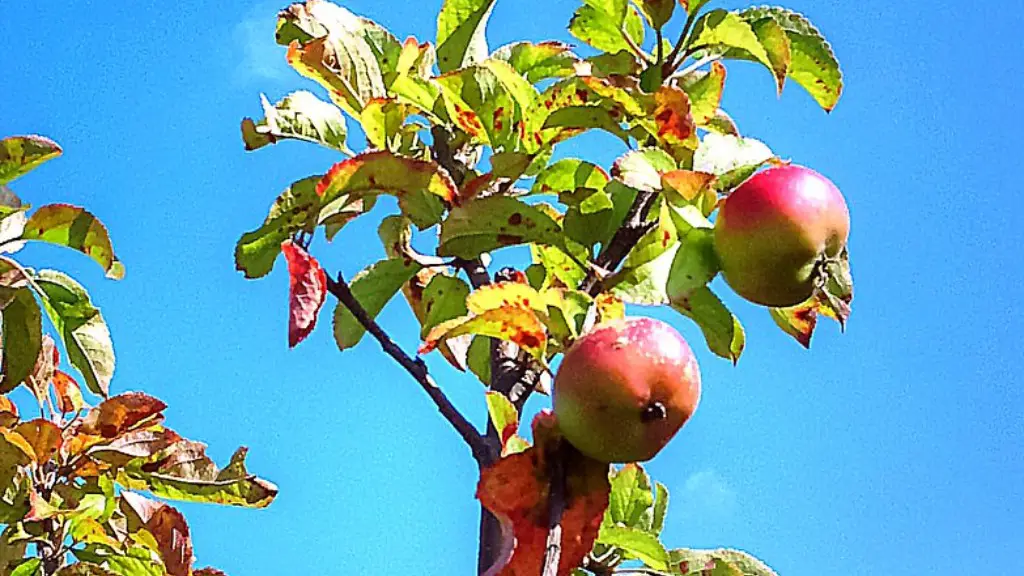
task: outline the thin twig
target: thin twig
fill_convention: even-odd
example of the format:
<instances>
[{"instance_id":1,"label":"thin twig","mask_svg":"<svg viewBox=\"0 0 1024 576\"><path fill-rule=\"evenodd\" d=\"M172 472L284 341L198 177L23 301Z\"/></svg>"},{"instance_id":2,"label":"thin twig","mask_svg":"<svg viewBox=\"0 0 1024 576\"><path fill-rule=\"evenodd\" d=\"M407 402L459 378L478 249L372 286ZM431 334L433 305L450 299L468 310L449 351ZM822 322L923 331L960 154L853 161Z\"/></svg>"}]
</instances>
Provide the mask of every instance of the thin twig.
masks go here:
<instances>
[{"instance_id":1,"label":"thin twig","mask_svg":"<svg viewBox=\"0 0 1024 576\"><path fill-rule=\"evenodd\" d=\"M327 276L327 288L353 315L359 322L378 342L384 351L402 366L421 386L435 404L440 412L460 435L471 450L474 458L482 465L489 457L489 450L481 434L450 401L430 375L422 358L412 358L397 345L365 310L352 293L348 285L339 274L337 281Z\"/></svg>"},{"instance_id":2,"label":"thin twig","mask_svg":"<svg viewBox=\"0 0 1024 576\"><path fill-rule=\"evenodd\" d=\"M722 59L722 54L713 54L715 55L710 55L695 62L686 68L673 75L683 77L708 64Z\"/></svg>"},{"instance_id":3,"label":"thin twig","mask_svg":"<svg viewBox=\"0 0 1024 576\"><path fill-rule=\"evenodd\" d=\"M677 63L676 59L679 54L688 43L688 37L691 29L697 17L697 12L689 15L682 29L679 37L672 50L666 58L664 66L668 67L667 69L663 68L663 77L667 78L681 65L682 61Z\"/></svg>"},{"instance_id":4,"label":"thin twig","mask_svg":"<svg viewBox=\"0 0 1024 576\"><path fill-rule=\"evenodd\" d=\"M549 474L550 486L548 506L548 530L542 576L557 576L562 553L562 532L561 521L565 506L565 495L566 473L564 466L566 451L561 444L553 453L550 462Z\"/></svg>"}]
</instances>

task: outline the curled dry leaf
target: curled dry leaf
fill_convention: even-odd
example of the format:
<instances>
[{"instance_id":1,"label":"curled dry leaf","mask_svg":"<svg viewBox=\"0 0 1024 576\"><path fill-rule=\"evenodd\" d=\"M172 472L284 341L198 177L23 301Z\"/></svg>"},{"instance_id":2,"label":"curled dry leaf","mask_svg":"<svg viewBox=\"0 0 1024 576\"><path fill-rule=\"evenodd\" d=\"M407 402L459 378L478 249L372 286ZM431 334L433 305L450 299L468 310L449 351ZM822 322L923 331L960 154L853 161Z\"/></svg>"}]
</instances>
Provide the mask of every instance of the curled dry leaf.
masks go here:
<instances>
[{"instance_id":1,"label":"curled dry leaf","mask_svg":"<svg viewBox=\"0 0 1024 576\"><path fill-rule=\"evenodd\" d=\"M85 434L99 436L110 439L115 438L136 427L141 423L156 424L162 417L161 412L167 407L165 403L155 398L142 393L134 392L129 392L104 401L91 411L83 420L79 431Z\"/></svg>"}]
</instances>

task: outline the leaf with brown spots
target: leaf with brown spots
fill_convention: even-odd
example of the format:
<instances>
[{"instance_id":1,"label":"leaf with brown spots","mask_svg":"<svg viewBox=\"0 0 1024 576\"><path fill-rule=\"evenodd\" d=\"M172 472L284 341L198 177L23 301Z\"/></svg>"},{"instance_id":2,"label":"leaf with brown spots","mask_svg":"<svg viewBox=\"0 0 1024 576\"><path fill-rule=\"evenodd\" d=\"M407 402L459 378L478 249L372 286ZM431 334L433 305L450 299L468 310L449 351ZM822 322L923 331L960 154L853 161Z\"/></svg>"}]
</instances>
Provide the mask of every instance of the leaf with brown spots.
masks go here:
<instances>
[{"instance_id":1,"label":"leaf with brown spots","mask_svg":"<svg viewBox=\"0 0 1024 576\"><path fill-rule=\"evenodd\" d=\"M537 177L531 190L531 194L557 194L561 203L578 208L584 215L613 207L612 201L605 188L610 180L608 173L602 168L592 163L580 159L567 158L558 161L545 168Z\"/></svg>"},{"instance_id":2,"label":"leaf with brown spots","mask_svg":"<svg viewBox=\"0 0 1024 576\"><path fill-rule=\"evenodd\" d=\"M235 263L236 269L243 272L246 278L259 278L270 273L281 251L281 244L300 231L312 232L318 222L318 215L321 211L321 202L315 188L323 176L312 176L294 182L276 198L261 226L257 229L242 235L235 247Z\"/></svg>"},{"instance_id":3,"label":"leaf with brown spots","mask_svg":"<svg viewBox=\"0 0 1024 576\"><path fill-rule=\"evenodd\" d=\"M0 140L0 185L5 184L29 172L44 163L62 154L62 149L57 143L45 137L36 135L29 135L25 136L12 136Z\"/></svg>"},{"instance_id":4,"label":"leaf with brown spots","mask_svg":"<svg viewBox=\"0 0 1024 576\"><path fill-rule=\"evenodd\" d=\"M319 313L326 299L326 275L318 261L307 253L302 247L289 240L283 243L281 248L288 263L289 279L289 308L288 341L290 349L294 347L308 336L315 327Z\"/></svg>"},{"instance_id":5,"label":"leaf with brown spots","mask_svg":"<svg viewBox=\"0 0 1024 576\"><path fill-rule=\"evenodd\" d=\"M93 447L87 451L91 458L116 466L123 466L136 459L141 459L149 461L169 448L183 441L182 437L173 430L161 427L154 427L145 429L135 430L124 434L111 442Z\"/></svg>"},{"instance_id":6,"label":"leaf with brown spots","mask_svg":"<svg viewBox=\"0 0 1024 576\"><path fill-rule=\"evenodd\" d=\"M139 392L130 392L107 399L91 410L83 420L79 431L85 434L100 436L107 439L113 439L142 425L149 425L158 423L162 418L161 412L167 407L165 403L155 398Z\"/></svg>"},{"instance_id":7,"label":"leaf with brown spots","mask_svg":"<svg viewBox=\"0 0 1024 576\"><path fill-rule=\"evenodd\" d=\"M331 99L353 117L358 117L367 101L373 98L387 96L382 72L370 46L353 32L339 31L328 36L311 40L304 44L294 41L289 44L286 55L287 62L300 74L316 82L328 90Z\"/></svg>"},{"instance_id":8,"label":"leaf with brown spots","mask_svg":"<svg viewBox=\"0 0 1024 576\"><path fill-rule=\"evenodd\" d=\"M82 409L85 404L80 386L76 380L66 373L57 369L54 373L52 382L56 398L56 408L64 414L70 414Z\"/></svg>"},{"instance_id":9,"label":"leaf with brown spots","mask_svg":"<svg viewBox=\"0 0 1024 576\"><path fill-rule=\"evenodd\" d=\"M491 58L508 62L515 71L526 78L532 85L542 80L565 77L573 74L575 64L580 60L571 50L571 46L564 43L553 41L534 43L522 41L503 46L492 53Z\"/></svg>"},{"instance_id":10,"label":"leaf with brown spots","mask_svg":"<svg viewBox=\"0 0 1024 576\"><path fill-rule=\"evenodd\" d=\"M398 156L386 151L375 151L364 153L334 165L318 184L316 191L325 205L342 195L355 199L382 193L397 197L403 212L422 229L439 221L444 208L438 199L451 203L455 201L457 193L455 185L450 176L437 163Z\"/></svg>"},{"instance_id":11,"label":"leaf with brown spots","mask_svg":"<svg viewBox=\"0 0 1024 576\"><path fill-rule=\"evenodd\" d=\"M51 382L53 380L56 367L60 362L60 354L52 337L48 335L43 335L39 354L34 368L26 383L40 405L44 405L48 395Z\"/></svg>"},{"instance_id":12,"label":"leaf with brown spots","mask_svg":"<svg viewBox=\"0 0 1024 576\"><path fill-rule=\"evenodd\" d=\"M448 114L462 130L480 142L489 144L494 148L505 147L511 149L519 137L518 122L523 119L524 108L528 106L536 92L522 77L515 74L505 62L492 62L458 69L438 77L437 82L442 90L443 98ZM523 98L529 102L520 105L512 92L520 86L506 84L496 70L499 65L505 67L504 79L509 80L513 78L524 84L527 91Z\"/></svg>"},{"instance_id":13,"label":"leaf with brown spots","mask_svg":"<svg viewBox=\"0 0 1024 576\"><path fill-rule=\"evenodd\" d=\"M397 143L396 138L401 132L407 118L417 110L411 105L392 98L374 98L367 102L358 119L366 135L368 141L372 147L382 150L389 150L397 152Z\"/></svg>"},{"instance_id":14,"label":"leaf with brown spots","mask_svg":"<svg viewBox=\"0 0 1024 576\"><path fill-rule=\"evenodd\" d=\"M697 148L698 142L689 98L683 90L669 86L661 86L654 95L655 105L653 113L657 131L656 135L661 143L666 146L670 152L677 149L682 148L693 150ZM672 155L678 159L677 152Z\"/></svg>"},{"instance_id":15,"label":"leaf with brown spots","mask_svg":"<svg viewBox=\"0 0 1024 576\"><path fill-rule=\"evenodd\" d=\"M505 246L533 243L564 247L564 237L558 222L538 208L508 196L492 196L476 199L454 208L442 224L438 252L442 256L454 256L469 259Z\"/></svg>"},{"instance_id":16,"label":"leaf with brown spots","mask_svg":"<svg viewBox=\"0 0 1024 576\"><path fill-rule=\"evenodd\" d=\"M779 576L776 572L761 561L746 552L730 549L699 550L689 549L674 549L669 552L673 566L677 566L682 574L698 574L709 576Z\"/></svg>"},{"instance_id":17,"label":"leaf with brown spots","mask_svg":"<svg viewBox=\"0 0 1024 576\"><path fill-rule=\"evenodd\" d=\"M481 314L489 310L510 306L543 311L545 307L543 298L539 292L527 284L511 281L506 282L499 282L484 286L472 292L465 301L469 313L476 314Z\"/></svg>"},{"instance_id":18,"label":"leaf with brown spots","mask_svg":"<svg viewBox=\"0 0 1024 576\"><path fill-rule=\"evenodd\" d=\"M625 304L621 299L610 293L605 292L600 294L594 299L597 307L598 323L620 319L625 317Z\"/></svg>"},{"instance_id":19,"label":"leaf with brown spots","mask_svg":"<svg viewBox=\"0 0 1024 576\"><path fill-rule=\"evenodd\" d=\"M59 451L63 442L62 431L56 424L44 419L36 419L19 424L14 430L24 438L33 449L34 461L38 464L50 461Z\"/></svg>"},{"instance_id":20,"label":"leaf with brown spots","mask_svg":"<svg viewBox=\"0 0 1024 576\"><path fill-rule=\"evenodd\" d=\"M490 419L501 440L503 457L514 453L523 452L530 444L518 434L519 420L518 411L509 399L504 395L495 391L490 391L485 394Z\"/></svg>"},{"instance_id":21,"label":"leaf with brown spots","mask_svg":"<svg viewBox=\"0 0 1024 576\"><path fill-rule=\"evenodd\" d=\"M803 346L809 349L814 330L816 326L820 305L817 299L813 297L806 302L787 308L770 308L769 311L777 326L798 341Z\"/></svg>"},{"instance_id":22,"label":"leaf with brown spots","mask_svg":"<svg viewBox=\"0 0 1024 576\"><path fill-rule=\"evenodd\" d=\"M451 320L438 325L429 332L419 350L421 354L427 354L443 342L453 338L469 334L487 336L514 343L539 360L544 361L547 342L547 336L544 326L534 310L517 305L508 305L488 310L476 315L472 314Z\"/></svg>"},{"instance_id":23,"label":"leaf with brown spots","mask_svg":"<svg viewBox=\"0 0 1024 576\"><path fill-rule=\"evenodd\" d=\"M114 254L107 230L97 218L83 208L66 204L51 204L39 208L30 217L25 227L23 239L42 241L74 249L90 257L102 266L108 278L121 279L124 275L124 267Z\"/></svg>"},{"instance_id":24,"label":"leaf with brown spots","mask_svg":"<svg viewBox=\"0 0 1024 576\"><path fill-rule=\"evenodd\" d=\"M495 566L489 567L487 574L505 576L533 576L541 573L546 551L552 460L559 457L565 476L564 510L560 522L562 533L558 575L567 575L580 565L593 546L609 499L608 465L587 458L570 448L556 431L553 415L543 412L534 419L533 426L535 445L520 453L508 455L482 471L476 494L483 506L496 515L510 531L505 542L506 553Z\"/></svg>"},{"instance_id":25,"label":"leaf with brown spots","mask_svg":"<svg viewBox=\"0 0 1024 576\"><path fill-rule=\"evenodd\" d=\"M713 62L709 71L699 70L681 78L679 84L689 97L691 114L695 125L704 127L715 117L721 103L726 77L726 67L719 62Z\"/></svg>"}]
</instances>

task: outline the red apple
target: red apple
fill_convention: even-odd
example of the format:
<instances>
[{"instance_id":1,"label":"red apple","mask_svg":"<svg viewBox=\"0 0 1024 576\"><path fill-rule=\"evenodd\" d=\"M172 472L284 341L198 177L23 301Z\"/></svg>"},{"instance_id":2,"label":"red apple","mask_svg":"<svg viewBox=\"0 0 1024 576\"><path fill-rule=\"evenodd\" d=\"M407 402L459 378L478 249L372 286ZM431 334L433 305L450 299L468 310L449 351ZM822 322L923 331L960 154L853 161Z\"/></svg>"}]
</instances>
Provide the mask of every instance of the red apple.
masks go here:
<instances>
[{"instance_id":1,"label":"red apple","mask_svg":"<svg viewBox=\"0 0 1024 576\"><path fill-rule=\"evenodd\" d=\"M654 457L691 417L699 402L701 387L698 363L686 341L674 328L658 319L631 317L601 324L575 342L565 354L554 380L553 405L560 429L568 441L583 454L600 461L621 463L646 461Z\"/></svg>"},{"instance_id":2,"label":"red apple","mask_svg":"<svg viewBox=\"0 0 1024 576\"><path fill-rule=\"evenodd\" d=\"M758 173L742 184L725 199L716 220L714 243L725 280L734 291L749 301L766 306L785 307L799 304L809 299L821 281L827 262L841 258L849 235L850 219L846 203L839 189L824 176L808 168L796 165L769 168Z\"/></svg>"}]
</instances>

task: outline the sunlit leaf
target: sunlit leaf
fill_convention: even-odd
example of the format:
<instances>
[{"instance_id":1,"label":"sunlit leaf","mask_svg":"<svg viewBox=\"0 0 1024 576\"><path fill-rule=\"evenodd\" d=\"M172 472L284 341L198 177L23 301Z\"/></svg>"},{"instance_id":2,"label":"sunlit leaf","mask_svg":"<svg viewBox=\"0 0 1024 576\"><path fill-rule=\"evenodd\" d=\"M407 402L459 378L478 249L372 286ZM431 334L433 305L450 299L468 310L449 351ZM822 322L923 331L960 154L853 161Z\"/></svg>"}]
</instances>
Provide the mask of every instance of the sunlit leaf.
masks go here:
<instances>
[{"instance_id":1,"label":"sunlit leaf","mask_svg":"<svg viewBox=\"0 0 1024 576\"><path fill-rule=\"evenodd\" d=\"M709 71L698 71L683 78L679 86L689 95L690 109L694 122L698 126L706 126L715 116L720 107L726 76L726 67L719 62L713 62Z\"/></svg>"},{"instance_id":2,"label":"sunlit leaf","mask_svg":"<svg viewBox=\"0 0 1024 576\"><path fill-rule=\"evenodd\" d=\"M654 499L649 476L639 464L627 464L610 474L611 490L609 504L603 523L607 526L621 525L627 527L640 527L642 516L653 507Z\"/></svg>"},{"instance_id":3,"label":"sunlit leaf","mask_svg":"<svg viewBox=\"0 0 1024 576\"><path fill-rule=\"evenodd\" d=\"M167 407L165 403L155 398L139 392L131 392L111 397L92 409L83 420L79 429L81 433L99 436L109 439L114 439L142 424L152 423L162 412Z\"/></svg>"},{"instance_id":4,"label":"sunlit leaf","mask_svg":"<svg viewBox=\"0 0 1024 576\"><path fill-rule=\"evenodd\" d=\"M459 278L442 274L438 274L433 277L424 289L422 297L423 306L426 313L422 326L421 337L425 337L432 328L442 323L468 314L466 299L470 294L471 290L468 284Z\"/></svg>"},{"instance_id":5,"label":"sunlit leaf","mask_svg":"<svg viewBox=\"0 0 1024 576\"><path fill-rule=\"evenodd\" d=\"M85 289L73 279L57 271L43 270L36 275L35 282L42 290L41 299L48 316L62 340L70 363L81 372L89 390L95 394L106 397L115 364L114 350L109 331L100 311L93 306Z\"/></svg>"},{"instance_id":6,"label":"sunlit leaf","mask_svg":"<svg viewBox=\"0 0 1024 576\"><path fill-rule=\"evenodd\" d=\"M62 371L58 370L54 373L53 380L53 384L56 400L56 408L64 414L69 414L74 413L81 409L84 405L84 401L79 384L69 375Z\"/></svg>"},{"instance_id":7,"label":"sunlit leaf","mask_svg":"<svg viewBox=\"0 0 1024 576\"><path fill-rule=\"evenodd\" d=\"M729 311L718 297L707 286L690 291L687 298L672 302L672 308L694 320L701 329L711 351L724 358L737 362L745 346L745 333L738 319Z\"/></svg>"},{"instance_id":8,"label":"sunlit leaf","mask_svg":"<svg viewBox=\"0 0 1024 576\"><path fill-rule=\"evenodd\" d=\"M656 105L653 115L656 125L656 135L664 147L671 152L673 157L678 160L685 154L682 149L691 150L696 148L698 143L690 101L685 91L669 86L660 86L654 96Z\"/></svg>"},{"instance_id":9,"label":"sunlit leaf","mask_svg":"<svg viewBox=\"0 0 1024 576\"><path fill-rule=\"evenodd\" d=\"M246 278L259 278L270 273L285 241L299 231L311 231L316 224L321 205L320 199L316 192L316 187L323 176L311 176L295 182L276 199L261 227L243 235L236 244L235 255L236 269L243 272Z\"/></svg>"},{"instance_id":10,"label":"sunlit leaf","mask_svg":"<svg viewBox=\"0 0 1024 576\"><path fill-rule=\"evenodd\" d=\"M690 49L695 50L703 48L718 49L739 49L748 53L757 61L765 65L770 71L774 70L773 63L757 35L748 21L738 14L721 9L715 9L706 13L698 19L694 26Z\"/></svg>"},{"instance_id":11,"label":"sunlit leaf","mask_svg":"<svg viewBox=\"0 0 1024 576\"><path fill-rule=\"evenodd\" d=\"M401 133L406 120L415 110L412 106L389 98L375 98L368 101L361 114L359 120L370 144L374 147L381 150L389 150L397 152L396 137Z\"/></svg>"},{"instance_id":12,"label":"sunlit leaf","mask_svg":"<svg viewBox=\"0 0 1024 576\"><path fill-rule=\"evenodd\" d=\"M0 393L8 393L24 381L33 372L42 344L42 312L31 290L27 288L21 288L14 293L13 297L2 310L2 359L0 363L3 374L0 380Z\"/></svg>"},{"instance_id":13,"label":"sunlit leaf","mask_svg":"<svg viewBox=\"0 0 1024 576\"><path fill-rule=\"evenodd\" d=\"M674 257L666 286L666 291L671 302L679 302L685 304L689 299L693 292L706 286L720 272L720 265L714 249L713 239L714 235L713 230L705 228L694 228L686 233L682 238L682 245Z\"/></svg>"},{"instance_id":14,"label":"sunlit leaf","mask_svg":"<svg viewBox=\"0 0 1024 576\"><path fill-rule=\"evenodd\" d=\"M395 295L421 268L418 264L402 258L395 258L381 261L360 272L350 281L350 287L354 296L371 318L376 317L384 307ZM340 350L344 350L354 347L365 333L365 329L343 303L339 302L334 313L334 336Z\"/></svg>"},{"instance_id":15,"label":"sunlit leaf","mask_svg":"<svg viewBox=\"0 0 1024 576\"><path fill-rule=\"evenodd\" d=\"M665 304L669 302L666 290L666 286L673 259L680 243L675 242L653 259L637 267L624 270L614 275L605 281L605 286L609 287L613 295L628 303L651 306Z\"/></svg>"},{"instance_id":16,"label":"sunlit leaf","mask_svg":"<svg viewBox=\"0 0 1024 576\"><path fill-rule=\"evenodd\" d=\"M308 336L315 327L319 313L326 298L326 275L318 261L307 253L302 247L288 240L281 247L287 261L289 274L289 310L288 337L289 347L294 347Z\"/></svg>"},{"instance_id":17,"label":"sunlit leaf","mask_svg":"<svg viewBox=\"0 0 1024 576\"><path fill-rule=\"evenodd\" d=\"M529 83L536 83L546 79L567 77L573 74L575 63L580 60L571 50L569 45L559 42L551 41L536 43L522 41L503 46L492 53L491 58L508 62L515 71L526 78Z\"/></svg>"},{"instance_id":18,"label":"sunlit leaf","mask_svg":"<svg viewBox=\"0 0 1024 576\"><path fill-rule=\"evenodd\" d=\"M301 45L296 39L289 44L286 56L288 63L302 75L315 81L328 90L332 100L354 117L358 117L366 102L373 98L385 97L387 93L383 72L373 50L358 29L332 30L329 35L311 40Z\"/></svg>"},{"instance_id":19,"label":"sunlit leaf","mask_svg":"<svg viewBox=\"0 0 1024 576\"><path fill-rule=\"evenodd\" d=\"M79 562L64 567L56 572L54 576L120 576L116 573L108 570L99 565L86 562ZM110 539L115 543L117 541Z\"/></svg>"},{"instance_id":20,"label":"sunlit leaf","mask_svg":"<svg viewBox=\"0 0 1024 576\"><path fill-rule=\"evenodd\" d=\"M671 18L678 0L640 0L637 5L645 17L649 25L656 29L662 28Z\"/></svg>"},{"instance_id":21,"label":"sunlit leaf","mask_svg":"<svg viewBox=\"0 0 1024 576\"><path fill-rule=\"evenodd\" d=\"M751 176L761 167L774 158L772 151L763 143L756 139L712 133L704 134L701 144L694 154L693 170L713 174L717 177L716 189L723 192L730 190Z\"/></svg>"},{"instance_id":22,"label":"sunlit leaf","mask_svg":"<svg viewBox=\"0 0 1024 576\"><path fill-rule=\"evenodd\" d=\"M544 212L515 198L504 196L491 196L474 200L453 209L441 226L439 255L472 258L500 247L534 242L548 245L559 246L565 244L559 224Z\"/></svg>"},{"instance_id":23,"label":"sunlit leaf","mask_svg":"<svg viewBox=\"0 0 1024 576\"><path fill-rule=\"evenodd\" d=\"M461 317L443 323L435 327L429 332L420 348L420 354L429 353L443 341L469 334L480 336L487 336L517 344L525 351L540 360L544 360L547 343L547 336L543 324L534 310L520 306L511 305L486 310L479 314Z\"/></svg>"},{"instance_id":24,"label":"sunlit leaf","mask_svg":"<svg viewBox=\"0 0 1024 576\"><path fill-rule=\"evenodd\" d=\"M0 140L0 185L5 184L29 172L45 162L61 155L63 150L57 143L45 137L36 135L6 137Z\"/></svg>"},{"instance_id":25,"label":"sunlit leaf","mask_svg":"<svg viewBox=\"0 0 1024 576\"><path fill-rule=\"evenodd\" d=\"M437 46L438 68L444 73L479 62L487 57L488 51L486 36L486 28L495 0L445 0L443 4L437 20Z\"/></svg>"},{"instance_id":26,"label":"sunlit leaf","mask_svg":"<svg viewBox=\"0 0 1024 576\"><path fill-rule=\"evenodd\" d=\"M611 53L632 49L626 35L627 18L630 13L630 7L627 0L589 0L578 9L570 21L569 31L573 36L596 49ZM642 38L632 38L637 46L642 42Z\"/></svg>"},{"instance_id":27,"label":"sunlit leaf","mask_svg":"<svg viewBox=\"0 0 1024 576\"><path fill-rule=\"evenodd\" d=\"M50 461L59 451L63 441L61 429L55 424L45 419L40 418L19 424L14 430L25 439L32 448L35 462L39 464Z\"/></svg>"},{"instance_id":28,"label":"sunlit leaf","mask_svg":"<svg viewBox=\"0 0 1024 576\"><path fill-rule=\"evenodd\" d=\"M33 213L26 224L23 236L24 240L37 240L64 246L86 254L102 266L109 278L120 279L124 274L124 267L114 254L106 228L97 218L83 208L65 204L54 204L41 207Z\"/></svg>"},{"instance_id":29,"label":"sunlit leaf","mask_svg":"<svg viewBox=\"0 0 1024 576\"><path fill-rule=\"evenodd\" d=\"M675 549L670 551L673 565L680 565L684 574L702 571L711 576L779 576L776 572L759 560L747 553L738 550L726 549L705 550Z\"/></svg>"},{"instance_id":30,"label":"sunlit leaf","mask_svg":"<svg viewBox=\"0 0 1024 576\"><path fill-rule=\"evenodd\" d=\"M23 234L28 218L25 212L31 207L22 202L20 198L7 187L0 183L0 253L7 253L12 254L21 250L25 242L19 240Z\"/></svg>"},{"instance_id":31,"label":"sunlit leaf","mask_svg":"<svg viewBox=\"0 0 1024 576\"><path fill-rule=\"evenodd\" d=\"M630 556L641 560L646 565L656 570L669 570L670 558L668 552L660 542L657 537L642 530L624 526L602 525L597 541L599 543L616 547L624 551Z\"/></svg>"},{"instance_id":32,"label":"sunlit leaf","mask_svg":"<svg viewBox=\"0 0 1024 576\"><path fill-rule=\"evenodd\" d=\"M771 317L780 328L795 339L806 348L810 348L811 339L816 325L820 305L817 298L812 298L806 302L787 308L769 308Z\"/></svg>"},{"instance_id":33,"label":"sunlit leaf","mask_svg":"<svg viewBox=\"0 0 1024 576\"><path fill-rule=\"evenodd\" d=\"M324 205L343 195L353 198L382 193L396 196L404 214L422 229L439 222L443 207L437 199L454 202L457 192L451 177L443 169L433 162L400 157L386 151L373 151L364 153L334 165L317 186L316 190Z\"/></svg>"},{"instance_id":34,"label":"sunlit leaf","mask_svg":"<svg viewBox=\"0 0 1024 576\"><path fill-rule=\"evenodd\" d=\"M613 165L611 173L614 178L635 189L648 192L661 190L661 174L672 171L677 169L677 163L667 152L656 148L641 148L641 149L629 152L618 158Z\"/></svg>"},{"instance_id":35,"label":"sunlit leaf","mask_svg":"<svg viewBox=\"0 0 1024 576\"><path fill-rule=\"evenodd\" d=\"M655 482L655 500L652 512L652 521L650 531L653 535L658 535L662 532L667 513L667 509L669 501L669 493L667 487L659 482Z\"/></svg>"},{"instance_id":36,"label":"sunlit leaf","mask_svg":"<svg viewBox=\"0 0 1024 576\"><path fill-rule=\"evenodd\" d=\"M709 173L683 170L675 170L661 174L662 189L663 195L671 207L678 209L688 206L695 206L703 216L711 214L717 205L718 197L713 185L716 179L714 175ZM683 227L681 232L685 232L690 227Z\"/></svg>"},{"instance_id":37,"label":"sunlit leaf","mask_svg":"<svg viewBox=\"0 0 1024 576\"><path fill-rule=\"evenodd\" d=\"M252 151L274 143L281 139L295 139L313 143L345 153L349 153L346 143L347 133L346 121L340 109L329 103L323 101L308 91L298 91L290 94L275 104L271 104L265 95L260 95L265 117L257 122L250 118L243 119L241 128L246 150Z\"/></svg>"}]
</instances>

